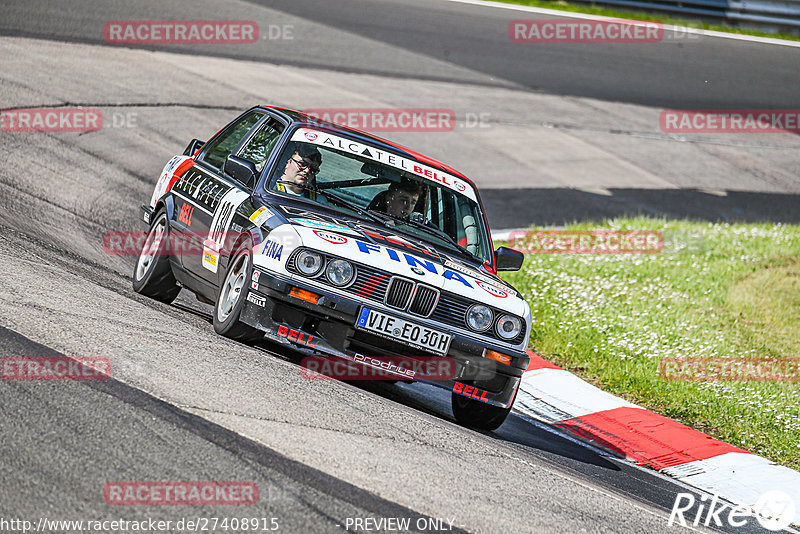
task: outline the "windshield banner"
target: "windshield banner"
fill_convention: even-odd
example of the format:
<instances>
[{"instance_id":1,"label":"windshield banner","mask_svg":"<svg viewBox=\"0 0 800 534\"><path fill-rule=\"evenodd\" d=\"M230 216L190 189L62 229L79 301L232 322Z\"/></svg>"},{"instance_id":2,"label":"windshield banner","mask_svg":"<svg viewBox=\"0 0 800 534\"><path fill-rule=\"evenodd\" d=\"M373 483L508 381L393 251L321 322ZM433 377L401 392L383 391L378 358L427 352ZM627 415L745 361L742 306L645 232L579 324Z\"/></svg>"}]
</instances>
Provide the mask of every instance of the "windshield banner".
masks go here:
<instances>
[{"instance_id":1,"label":"windshield banner","mask_svg":"<svg viewBox=\"0 0 800 534\"><path fill-rule=\"evenodd\" d=\"M471 185L452 175L410 159L378 149L378 148L324 132L305 128L301 128L293 135L292 140L311 143L321 146L346 152L368 158L374 161L385 164L416 175L427 180L432 181L463 195L477 203L477 198Z\"/></svg>"}]
</instances>

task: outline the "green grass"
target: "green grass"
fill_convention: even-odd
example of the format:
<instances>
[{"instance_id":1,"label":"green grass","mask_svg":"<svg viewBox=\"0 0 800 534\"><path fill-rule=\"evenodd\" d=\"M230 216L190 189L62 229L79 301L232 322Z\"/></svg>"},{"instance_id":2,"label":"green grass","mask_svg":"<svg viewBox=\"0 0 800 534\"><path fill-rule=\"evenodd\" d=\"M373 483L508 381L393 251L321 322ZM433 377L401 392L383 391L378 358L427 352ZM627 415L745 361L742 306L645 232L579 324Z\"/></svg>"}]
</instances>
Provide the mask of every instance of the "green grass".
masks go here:
<instances>
[{"instance_id":1,"label":"green grass","mask_svg":"<svg viewBox=\"0 0 800 534\"><path fill-rule=\"evenodd\" d=\"M747 224L718 224L637 218L611 220L598 224L570 225L569 229L662 230L665 244L661 254L527 255L522 271L503 276L523 293L532 307L531 348L557 364L608 391L730 443L794 468L800 468L800 381L684 382L662 380L658 364L664 357L705 357L800 358L800 225Z\"/></svg>"},{"instance_id":2,"label":"green grass","mask_svg":"<svg viewBox=\"0 0 800 534\"><path fill-rule=\"evenodd\" d=\"M561 0L554 1L540 0L491 0L505 3L551 9L568 12L583 13L617 18L659 22L666 25L670 25L730 33L796 41L800 41L800 36L782 33L771 33L749 28L711 24L696 20L688 20L669 16L664 14L650 13L642 11L628 11L583 4L571 3Z\"/></svg>"}]
</instances>

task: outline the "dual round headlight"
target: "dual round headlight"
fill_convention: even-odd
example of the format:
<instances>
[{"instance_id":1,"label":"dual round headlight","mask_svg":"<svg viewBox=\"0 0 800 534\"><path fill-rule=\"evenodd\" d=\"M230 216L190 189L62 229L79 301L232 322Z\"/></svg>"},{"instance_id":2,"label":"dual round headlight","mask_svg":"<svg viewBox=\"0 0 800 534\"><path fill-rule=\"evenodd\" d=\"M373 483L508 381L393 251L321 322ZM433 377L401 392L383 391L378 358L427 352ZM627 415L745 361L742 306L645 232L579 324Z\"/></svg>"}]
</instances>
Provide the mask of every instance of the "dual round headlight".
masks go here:
<instances>
[{"instance_id":1,"label":"dual round headlight","mask_svg":"<svg viewBox=\"0 0 800 534\"><path fill-rule=\"evenodd\" d=\"M340 259L331 259L325 268L325 275L328 281L335 286L344 286L350 283L353 279L355 275L355 268L350 262ZM297 256L295 262L296 267L304 276L313 277L320 273L325 263L324 258L321 254L308 250L303 250Z\"/></svg>"},{"instance_id":2,"label":"dual round headlight","mask_svg":"<svg viewBox=\"0 0 800 534\"><path fill-rule=\"evenodd\" d=\"M494 314L490 308L481 304L475 304L468 309L466 317L468 326L473 330L479 332L483 332L489 329L494 321ZM495 330L498 336L505 340L513 340L520 334L522 327L522 322L518 317L506 314L500 317L496 323Z\"/></svg>"},{"instance_id":3,"label":"dual round headlight","mask_svg":"<svg viewBox=\"0 0 800 534\"><path fill-rule=\"evenodd\" d=\"M340 259L336 259L329 262L325 270L326 277L334 286L345 286L352 280L355 274L355 269L351 263L345 260Z\"/></svg>"},{"instance_id":4,"label":"dual round headlight","mask_svg":"<svg viewBox=\"0 0 800 534\"><path fill-rule=\"evenodd\" d=\"M479 304L475 304L468 309L466 317L468 326L475 331L481 332L490 328L494 318L494 314L489 307Z\"/></svg>"},{"instance_id":5,"label":"dual round headlight","mask_svg":"<svg viewBox=\"0 0 800 534\"><path fill-rule=\"evenodd\" d=\"M296 266L299 271L306 276L315 276L321 270L323 263L323 259L321 255L315 252L307 250L304 250L297 255L296 262Z\"/></svg>"},{"instance_id":6,"label":"dual round headlight","mask_svg":"<svg viewBox=\"0 0 800 534\"><path fill-rule=\"evenodd\" d=\"M522 327L522 321L517 317L510 315L503 315L498 321L495 330L499 336L505 340L512 340L518 336Z\"/></svg>"}]
</instances>

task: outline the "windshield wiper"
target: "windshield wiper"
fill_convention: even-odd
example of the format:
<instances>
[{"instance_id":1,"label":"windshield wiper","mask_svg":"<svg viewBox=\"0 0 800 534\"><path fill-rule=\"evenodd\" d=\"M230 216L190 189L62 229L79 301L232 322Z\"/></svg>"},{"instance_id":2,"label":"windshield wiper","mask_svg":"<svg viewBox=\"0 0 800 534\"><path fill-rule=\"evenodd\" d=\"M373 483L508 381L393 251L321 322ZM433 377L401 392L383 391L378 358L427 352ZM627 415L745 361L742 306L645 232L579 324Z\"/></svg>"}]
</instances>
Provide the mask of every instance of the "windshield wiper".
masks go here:
<instances>
[{"instance_id":1,"label":"windshield wiper","mask_svg":"<svg viewBox=\"0 0 800 534\"><path fill-rule=\"evenodd\" d=\"M370 212L379 214L388 217L392 219L420 229L430 234L440 238L444 238L460 252L467 255L472 259L483 263L483 260L462 246L451 236L438 228L430 227L422 223L409 219L392 215L388 213L373 210L369 210Z\"/></svg>"},{"instance_id":2,"label":"windshield wiper","mask_svg":"<svg viewBox=\"0 0 800 534\"><path fill-rule=\"evenodd\" d=\"M275 183L280 183L295 186L321 195L325 198L340 204L340 205L366 216L386 227L386 220L375 215L368 210L346 200L338 196L315 187L301 185L294 182L280 180Z\"/></svg>"}]
</instances>

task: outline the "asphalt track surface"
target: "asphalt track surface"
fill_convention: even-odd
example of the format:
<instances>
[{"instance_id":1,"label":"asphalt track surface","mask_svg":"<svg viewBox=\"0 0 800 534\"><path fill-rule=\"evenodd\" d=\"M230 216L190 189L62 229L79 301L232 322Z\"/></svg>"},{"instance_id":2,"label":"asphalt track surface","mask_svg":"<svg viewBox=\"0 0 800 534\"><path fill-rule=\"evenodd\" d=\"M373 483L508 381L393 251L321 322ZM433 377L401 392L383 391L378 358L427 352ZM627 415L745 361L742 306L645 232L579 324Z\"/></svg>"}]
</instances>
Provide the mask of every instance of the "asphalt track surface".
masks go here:
<instances>
[{"instance_id":1,"label":"asphalt track surface","mask_svg":"<svg viewBox=\"0 0 800 534\"><path fill-rule=\"evenodd\" d=\"M295 40L289 46L275 42L254 54L249 48L220 52L212 45L185 45L186 54L209 53L320 68L331 68L396 77L409 76L460 81L460 76L447 70L429 69L408 56L375 54L369 50L369 43L388 45L428 60L468 69L486 76L484 83L513 83L530 90L663 107L696 109L711 108L796 108L800 83L800 49L688 35L666 36L664 43L621 44L603 47L596 44L557 44L527 46L509 42L507 24L514 19L545 19L550 17L448 2L421 0L248 0L252 4L269 10L274 25L295 24ZM3 1L5 15L0 23L0 33L94 43L103 43L102 27L107 20L165 18L222 18L233 12L220 7L234 4L238 12L247 11L245 2L214 3L178 1L156 8L157 2L138 2L75 0L55 3L47 0L29 0L25 2Z\"/></svg>"},{"instance_id":2,"label":"asphalt track surface","mask_svg":"<svg viewBox=\"0 0 800 534\"><path fill-rule=\"evenodd\" d=\"M706 97L696 90L672 91L642 87L632 92L619 72L636 70L625 54L585 59L591 48L554 50L535 60L547 65L587 62L612 72L595 87L571 75L535 83L530 64L515 65L508 53L476 38L490 34L482 24L506 25L509 14L478 15L475 8L439 2L409 2L400 14L397 2L269 2L270 20L315 30L305 39L264 48L255 58L252 51L182 48L178 57L104 47L98 29L107 19L245 18L254 3L184 3L2 3L0 93L4 108L71 102L105 103L104 112L135 110L137 127L106 128L99 134L2 134L0 141L6 160L0 171L0 355L106 356L114 363L111 380L95 382L0 382L0 480L0 519L177 519L203 517L276 517L283 532L343 532L347 519L389 517L453 521L452 532L666 532L669 511L682 485L554 433L543 426L513 415L496 433L477 433L454 424L447 393L423 385L356 384L302 379L296 355L269 345L245 346L214 335L209 308L185 293L169 307L135 295L130 286L132 256L108 256L101 248L107 230L142 230L137 207L148 199L161 165L193 136L207 137L256 97L240 88L249 75L235 60L257 60L266 85L274 74L299 77L306 68L325 66L329 92L346 86L365 88L404 84L434 92L457 85L468 90L528 92L532 89L562 94L666 104L701 105ZM236 480L257 482L262 498L248 507L118 507L103 502L102 486L116 480ZM688 69L712 60L743 69L741 57L750 57L766 93L734 83L724 94L725 105L790 106L796 57L755 44L715 43L708 52L675 62ZM280 103L291 93L277 83L263 92ZM494 190L503 206L519 181ZM769 66L782 65L782 77L768 78ZM437 147L443 152L462 141L449 139ZM447 32L456 16L464 32ZM482 155L461 156L469 166ZM321 90L309 83L302 90L312 94ZM725 531L757 532L754 526Z\"/></svg>"}]
</instances>

